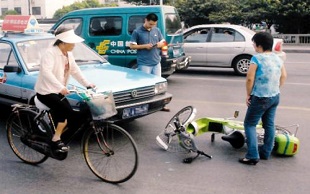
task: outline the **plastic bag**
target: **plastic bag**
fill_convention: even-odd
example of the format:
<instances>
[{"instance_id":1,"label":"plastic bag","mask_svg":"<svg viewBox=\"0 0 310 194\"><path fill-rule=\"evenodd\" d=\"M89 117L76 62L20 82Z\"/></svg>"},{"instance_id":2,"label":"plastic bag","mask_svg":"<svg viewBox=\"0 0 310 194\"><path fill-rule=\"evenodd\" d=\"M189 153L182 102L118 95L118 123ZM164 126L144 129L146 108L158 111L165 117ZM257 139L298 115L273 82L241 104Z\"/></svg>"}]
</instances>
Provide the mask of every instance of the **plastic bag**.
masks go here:
<instances>
[{"instance_id":1,"label":"plastic bag","mask_svg":"<svg viewBox=\"0 0 310 194\"><path fill-rule=\"evenodd\" d=\"M115 103L112 91L106 91L106 92L98 94L94 94L90 96L90 97L86 102L88 105L90 109L92 116L94 120L99 120L108 118L113 116L117 114L117 109L116 111Z\"/></svg>"}]
</instances>

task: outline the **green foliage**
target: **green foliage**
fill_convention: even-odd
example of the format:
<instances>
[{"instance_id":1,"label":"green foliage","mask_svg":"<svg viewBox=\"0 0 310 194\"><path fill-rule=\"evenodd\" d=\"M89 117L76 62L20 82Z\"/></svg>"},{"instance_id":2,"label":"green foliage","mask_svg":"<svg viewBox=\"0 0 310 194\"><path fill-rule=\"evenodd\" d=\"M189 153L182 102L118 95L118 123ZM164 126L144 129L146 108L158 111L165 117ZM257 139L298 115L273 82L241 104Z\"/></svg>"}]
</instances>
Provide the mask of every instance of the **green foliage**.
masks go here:
<instances>
[{"instance_id":1,"label":"green foliage","mask_svg":"<svg viewBox=\"0 0 310 194\"><path fill-rule=\"evenodd\" d=\"M277 21L279 23L281 30L285 30L286 33L310 33L309 20L310 22L310 2L309 0L305 1L299 0L282 0L282 4L279 8L279 13L281 13L281 17L278 16Z\"/></svg>"},{"instance_id":2,"label":"green foliage","mask_svg":"<svg viewBox=\"0 0 310 194\"><path fill-rule=\"evenodd\" d=\"M64 6L63 8L56 11L53 17L53 19L58 19L65 15L66 14L72 11L87 8L103 7L105 6L109 7L113 7L117 6L116 4L106 5L100 4L98 0L83 0L85 1L77 2L76 2L68 6Z\"/></svg>"},{"instance_id":3,"label":"green foliage","mask_svg":"<svg viewBox=\"0 0 310 194\"><path fill-rule=\"evenodd\" d=\"M273 24L278 24L282 33L310 33L310 28L308 25L310 17L310 0L235 0L169 0L169 4L174 6L178 9L181 19L189 26L206 23L221 23L244 24L259 23L263 21L270 25Z\"/></svg>"},{"instance_id":4,"label":"green foliage","mask_svg":"<svg viewBox=\"0 0 310 194\"><path fill-rule=\"evenodd\" d=\"M4 12L2 16L0 18L2 18L2 19L7 15L19 15L19 13L17 11L13 10L9 10L5 12Z\"/></svg>"},{"instance_id":5,"label":"green foliage","mask_svg":"<svg viewBox=\"0 0 310 194\"><path fill-rule=\"evenodd\" d=\"M310 0L163 0L163 4L175 6L178 9L181 19L185 24L190 26L207 23L221 23L246 24L259 23L263 21L270 25L275 24L279 25L280 32L285 33L310 33L310 27L308 24L310 20ZM61 9L57 10L54 15L54 19L58 19L68 12L79 9L85 8L109 6L118 6L116 5L105 5L99 4L98 0L86 0L79 2L77 2L69 6L65 6ZM127 2L138 5L149 5L151 0L127 0ZM160 0L152 0L158 5Z\"/></svg>"}]
</instances>

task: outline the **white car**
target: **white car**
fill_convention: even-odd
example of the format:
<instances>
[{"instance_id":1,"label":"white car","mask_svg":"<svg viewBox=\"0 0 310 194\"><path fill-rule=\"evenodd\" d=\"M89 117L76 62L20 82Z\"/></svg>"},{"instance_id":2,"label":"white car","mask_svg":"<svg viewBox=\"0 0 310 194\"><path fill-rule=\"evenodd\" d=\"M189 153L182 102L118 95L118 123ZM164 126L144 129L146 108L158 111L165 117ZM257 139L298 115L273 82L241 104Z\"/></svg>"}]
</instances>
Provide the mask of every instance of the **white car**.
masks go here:
<instances>
[{"instance_id":1,"label":"white car","mask_svg":"<svg viewBox=\"0 0 310 194\"><path fill-rule=\"evenodd\" d=\"M194 26L184 31L184 47L185 53L191 57L190 67L216 67L233 68L236 74L241 75L246 75L250 62L251 57L255 52L253 45L252 38L255 32L245 27L239 25L221 24L208 24L204 25L200 25ZM287 55L282 51L283 39L274 39L273 51L277 53L284 61Z\"/></svg>"}]
</instances>

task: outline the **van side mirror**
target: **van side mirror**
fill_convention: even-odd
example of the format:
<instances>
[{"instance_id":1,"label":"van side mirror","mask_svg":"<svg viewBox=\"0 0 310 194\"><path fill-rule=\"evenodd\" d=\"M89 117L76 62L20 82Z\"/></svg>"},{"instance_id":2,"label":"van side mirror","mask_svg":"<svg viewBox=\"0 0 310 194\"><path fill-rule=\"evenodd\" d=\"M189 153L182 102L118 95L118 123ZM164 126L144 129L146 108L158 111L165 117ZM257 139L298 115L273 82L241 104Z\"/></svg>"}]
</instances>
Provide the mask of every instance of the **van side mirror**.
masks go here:
<instances>
[{"instance_id":1,"label":"van side mirror","mask_svg":"<svg viewBox=\"0 0 310 194\"><path fill-rule=\"evenodd\" d=\"M13 72L20 73L21 72L21 68L18 66L11 66L7 65L6 67L5 65L3 71L7 73Z\"/></svg>"},{"instance_id":2,"label":"van side mirror","mask_svg":"<svg viewBox=\"0 0 310 194\"><path fill-rule=\"evenodd\" d=\"M46 32L48 33L55 34L55 30L53 29L51 29Z\"/></svg>"},{"instance_id":3,"label":"van side mirror","mask_svg":"<svg viewBox=\"0 0 310 194\"><path fill-rule=\"evenodd\" d=\"M95 49L96 45L95 47L95 43L91 42L89 42L88 45L90 48Z\"/></svg>"}]
</instances>

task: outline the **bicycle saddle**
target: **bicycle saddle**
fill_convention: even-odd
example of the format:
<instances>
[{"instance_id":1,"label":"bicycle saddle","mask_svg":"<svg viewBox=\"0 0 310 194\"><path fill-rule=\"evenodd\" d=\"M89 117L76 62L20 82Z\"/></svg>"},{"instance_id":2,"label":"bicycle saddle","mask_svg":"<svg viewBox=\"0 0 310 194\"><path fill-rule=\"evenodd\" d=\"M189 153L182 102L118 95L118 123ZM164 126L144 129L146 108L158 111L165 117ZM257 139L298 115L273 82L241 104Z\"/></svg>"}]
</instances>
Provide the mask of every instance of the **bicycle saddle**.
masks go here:
<instances>
[{"instance_id":1,"label":"bicycle saddle","mask_svg":"<svg viewBox=\"0 0 310 194\"><path fill-rule=\"evenodd\" d=\"M239 131L235 131L231 133L232 134L222 136L222 140L229 142L232 146L233 147L237 149L241 148L241 146L242 148L245 142L245 138L243 134Z\"/></svg>"},{"instance_id":2,"label":"bicycle saddle","mask_svg":"<svg viewBox=\"0 0 310 194\"><path fill-rule=\"evenodd\" d=\"M38 96L35 96L34 101L36 107L40 110L50 110L50 108L48 107L40 101L37 97Z\"/></svg>"}]
</instances>

